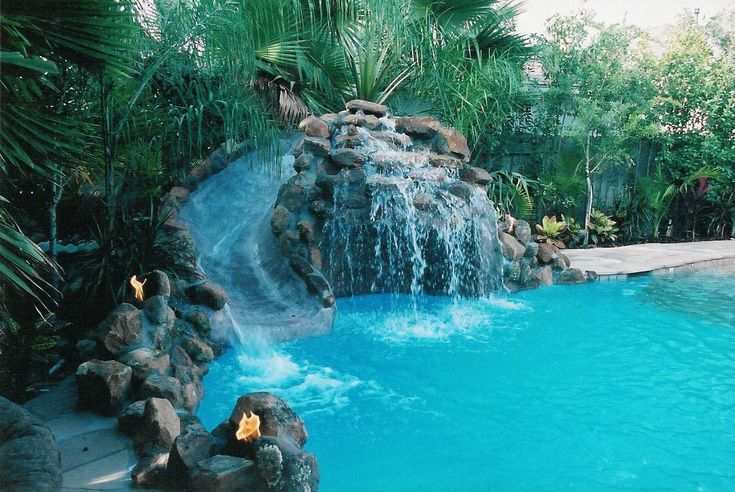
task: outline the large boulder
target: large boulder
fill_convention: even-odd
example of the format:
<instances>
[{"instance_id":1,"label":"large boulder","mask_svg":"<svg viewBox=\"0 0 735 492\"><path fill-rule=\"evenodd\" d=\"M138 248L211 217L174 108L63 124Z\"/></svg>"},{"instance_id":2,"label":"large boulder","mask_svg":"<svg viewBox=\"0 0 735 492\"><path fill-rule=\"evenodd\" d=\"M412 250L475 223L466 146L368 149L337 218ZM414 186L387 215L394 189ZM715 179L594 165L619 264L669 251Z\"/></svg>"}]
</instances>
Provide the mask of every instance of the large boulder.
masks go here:
<instances>
[{"instance_id":1,"label":"large boulder","mask_svg":"<svg viewBox=\"0 0 735 492\"><path fill-rule=\"evenodd\" d=\"M205 281L205 282L191 286L188 290L189 297L194 303L203 305L211 308L215 310L219 310L223 309L228 300L228 295L221 286L209 281Z\"/></svg>"},{"instance_id":2,"label":"large boulder","mask_svg":"<svg viewBox=\"0 0 735 492\"><path fill-rule=\"evenodd\" d=\"M165 399L171 402L175 407L179 407L183 406L182 397L182 386L181 382L178 378L169 376L163 376L156 374L151 374L142 384L138 391L138 398L143 399L152 398L150 397Z\"/></svg>"},{"instance_id":3,"label":"large boulder","mask_svg":"<svg viewBox=\"0 0 735 492\"><path fill-rule=\"evenodd\" d=\"M307 439L307 433L303 421L290 407L286 402L271 393L265 392L255 392L241 396L237 401L228 421L233 428L237 428L242 417L246 413L254 413L260 417L260 430L262 435L291 439L299 447L303 447Z\"/></svg>"},{"instance_id":4,"label":"large boulder","mask_svg":"<svg viewBox=\"0 0 735 492\"><path fill-rule=\"evenodd\" d=\"M524 256L526 249L516 238L504 232L500 232L498 235L501 244L503 255L504 257L511 261L515 261L519 260Z\"/></svg>"},{"instance_id":5,"label":"large boulder","mask_svg":"<svg viewBox=\"0 0 735 492\"><path fill-rule=\"evenodd\" d=\"M432 117L425 116L421 117L402 117L396 118L396 131L421 138L430 138L437 134L437 133L441 127L440 121Z\"/></svg>"},{"instance_id":6,"label":"large boulder","mask_svg":"<svg viewBox=\"0 0 735 492\"><path fill-rule=\"evenodd\" d=\"M309 116L300 123L298 128L308 136L313 137L330 138L330 133L328 125L325 121L313 116Z\"/></svg>"},{"instance_id":7,"label":"large boulder","mask_svg":"<svg viewBox=\"0 0 735 492\"><path fill-rule=\"evenodd\" d=\"M21 407L0 396L0 491L54 491L61 490L62 478L60 456L54 436L47 427Z\"/></svg>"},{"instance_id":8,"label":"large boulder","mask_svg":"<svg viewBox=\"0 0 735 492\"><path fill-rule=\"evenodd\" d=\"M463 167L463 168L460 174L462 179L467 182L473 184L484 185L488 184L492 182L492 177L489 172L484 169L472 166L467 165Z\"/></svg>"},{"instance_id":9,"label":"large boulder","mask_svg":"<svg viewBox=\"0 0 735 492\"><path fill-rule=\"evenodd\" d=\"M177 484L182 487L190 483L198 463L210 457L214 448L214 442L211 436L204 428L199 425L193 425L185 430L175 439L169 455L167 473L170 485Z\"/></svg>"},{"instance_id":10,"label":"large boulder","mask_svg":"<svg viewBox=\"0 0 735 492\"><path fill-rule=\"evenodd\" d=\"M557 283L564 285L579 284L586 283L588 280L586 273L581 270L577 268L569 268L561 272L558 279Z\"/></svg>"},{"instance_id":11,"label":"large boulder","mask_svg":"<svg viewBox=\"0 0 735 492\"><path fill-rule=\"evenodd\" d=\"M144 311L147 319L154 324L162 324L168 322L168 305L165 297L159 295L155 295L145 300L144 305Z\"/></svg>"},{"instance_id":12,"label":"large boulder","mask_svg":"<svg viewBox=\"0 0 735 492\"><path fill-rule=\"evenodd\" d=\"M121 405L126 399L129 392L133 370L126 365L114 360L105 361L94 359L81 364L78 368L76 374L76 380L79 392L79 400L80 406L105 415L112 415L116 413Z\"/></svg>"},{"instance_id":13,"label":"large boulder","mask_svg":"<svg viewBox=\"0 0 735 492\"><path fill-rule=\"evenodd\" d=\"M522 244L527 245L531 243L532 237L532 230L530 224L524 220L518 219L515 224L514 233L515 236Z\"/></svg>"},{"instance_id":14,"label":"large boulder","mask_svg":"<svg viewBox=\"0 0 735 492\"><path fill-rule=\"evenodd\" d=\"M136 381L141 382L148 378L152 374L164 375L168 372L170 364L170 358L168 354L163 352L146 347L141 347L126 354L120 358L120 361L130 367L133 371L133 376Z\"/></svg>"},{"instance_id":15,"label":"large boulder","mask_svg":"<svg viewBox=\"0 0 735 492\"><path fill-rule=\"evenodd\" d=\"M443 154L455 155L461 159L467 161L469 160L470 152L466 138L454 128L441 128L436 138L436 145L437 151Z\"/></svg>"},{"instance_id":16,"label":"large boulder","mask_svg":"<svg viewBox=\"0 0 735 492\"><path fill-rule=\"evenodd\" d=\"M168 400L160 398L149 398L145 403L144 412L143 417L137 430L134 438L134 442L139 453L145 456L151 456L158 454L162 451L168 451L176 438L180 433L180 419L171 403Z\"/></svg>"},{"instance_id":17,"label":"large boulder","mask_svg":"<svg viewBox=\"0 0 735 492\"><path fill-rule=\"evenodd\" d=\"M282 492L309 492L318 490L320 476L316 459L314 455L303 451L294 445L292 441L275 437L261 437L255 440L255 462L259 476L267 486L267 490Z\"/></svg>"},{"instance_id":18,"label":"large boulder","mask_svg":"<svg viewBox=\"0 0 735 492\"><path fill-rule=\"evenodd\" d=\"M371 114L380 117L387 115L388 110L387 106L376 103L358 99L356 99L351 101L347 102L346 107L350 112L356 113L357 111L361 111L367 114Z\"/></svg>"},{"instance_id":19,"label":"large boulder","mask_svg":"<svg viewBox=\"0 0 735 492\"><path fill-rule=\"evenodd\" d=\"M131 472L132 483L135 488L151 489L166 488L168 484L166 482L167 476L166 472L169 455L168 453L162 453L151 456L142 458L135 466Z\"/></svg>"},{"instance_id":20,"label":"large boulder","mask_svg":"<svg viewBox=\"0 0 735 492\"><path fill-rule=\"evenodd\" d=\"M211 492L230 492L235 491L262 490L262 482L259 480L254 462L247 459L224 455L217 455L200 462L192 474L190 485L191 490Z\"/></svg>"},{"instance_id":21,"label":"large boulder","mask_svg":"<svg viewBox=\"0 0 735 492\"><path fill-rule=\"evenodd\" d=\"M553 285L553 274L552 270L550 266L546 265L532 270L531 273L531 278L536 281L538 285Z\"/></svg>"},{"instance_id":22,"label":"large boulder","mask_svg":"<svg viewBox=\"0 0 735 492\"><path fill-rule=\"evenodd\" d=\"M133 437L139 428L144 416L146 400L139 400L128 405L117 417L118 429L121 433Z\"/></svg>"},{"instance_id":23,"label":"large boulder","mask_svg":"<svg viewBox=\"0 0 735 492\"><path fill-rule=\"evenodd\" d=\"M538 249L537 258L540 263L545 264L552 263L558 258L560 253L559 249L555 246L547 243L538 243Z\"/></svg>"},{"instance_id":24,"label":"large boulder","mask_svg":"<svg viewBox=\"0 0 735 492\"><path fill-rule=\"evenodd\" d=\"M154 296L162 296L167 300L170 298L171 292L170 280L167 274L159 270L154 270L143 277L145 283L143 287L144 297L147 299ZM185 191L187 190L180 188L178 188Z\"/></svg>"},{"instance_id":25,"label":"large boulder","mask_svg":"<svg viewBox=\"0 0 735 492\"><path fill-rule=\"evenodd\" d=\"M137 344L141 341L143 336L141 312L134 306L127 303L123 303L116 307L100 324L95 332L95 336L109 353L115 356L127 350L128 346Z\"/></svg>"}]
</instances>

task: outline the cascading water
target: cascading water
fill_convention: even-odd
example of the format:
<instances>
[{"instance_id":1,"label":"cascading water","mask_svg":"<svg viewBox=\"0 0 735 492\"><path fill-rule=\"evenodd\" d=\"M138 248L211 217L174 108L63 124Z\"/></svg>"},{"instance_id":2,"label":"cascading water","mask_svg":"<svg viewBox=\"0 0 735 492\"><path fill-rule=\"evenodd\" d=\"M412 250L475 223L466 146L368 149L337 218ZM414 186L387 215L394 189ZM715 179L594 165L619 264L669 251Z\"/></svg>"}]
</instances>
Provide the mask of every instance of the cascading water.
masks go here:
<instances>
[{"instance_id":1,"label":"cascading water","mask_svg":"<svg viewBox=\"0 0 735 492\"><path fill-rule=\"evenodd\" d=\"M367 158L361 169L340 172L334 191L331 215L324 225L320 249L327 252L324 270L337 296L361 293L396 292L476 297L489 295L501 286L502 263L494 210L483 189L460 181L458 168L433 166L429 161L429 151L409 152L405 150L395 150L383 140L376 139L365 128L357 128L363 143L358 149ZM363 185L369 200L369 208L360 209L354 205ZM405 136L390 130L383 132L391 141L400 141ZM339 139L347 136L348 128L343 128L334 138ZM359 178L358 173L364 173L364 186Z\"/></svg>"}]
</instances>

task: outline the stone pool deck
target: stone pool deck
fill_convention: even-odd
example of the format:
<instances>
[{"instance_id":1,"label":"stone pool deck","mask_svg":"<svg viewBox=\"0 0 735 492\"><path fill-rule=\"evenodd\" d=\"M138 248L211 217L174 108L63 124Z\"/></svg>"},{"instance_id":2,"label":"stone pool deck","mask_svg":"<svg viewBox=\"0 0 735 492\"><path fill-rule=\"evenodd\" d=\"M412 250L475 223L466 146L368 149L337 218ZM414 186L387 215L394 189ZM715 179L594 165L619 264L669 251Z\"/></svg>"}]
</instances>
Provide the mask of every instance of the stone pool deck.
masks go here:
<instances>
[{"instance_id":1,"label":"stone pool deck","mask_svg":"<svg viewBox=\"0 0 735 492\"><path fill-rule=\"evenodd\" d=\"M44 422L54 434L61 454L61 465L63 476L62 491L126 490L131 488L130 470L137 462L131 440L117 431L117 421L115 417L103 417L77 409L77 389L74 377L70 376L48 392L25 403L23 407Z\"/></svg>"},{"instance_id":2,"label":"stone pool deck","mask_svg":"<svg viewBox=\"0 0 735 492\"><path fill-rule=\"evenodd\" d=\"M624 278L629 276L650 273L670 273L681 270L714 268L720 270L735 271L735 240L724 240L681 243L651 243L611 248L571 249L563 251L569 258L573 267L596 272L601 280Z\"/></svg>"}]
</instances>

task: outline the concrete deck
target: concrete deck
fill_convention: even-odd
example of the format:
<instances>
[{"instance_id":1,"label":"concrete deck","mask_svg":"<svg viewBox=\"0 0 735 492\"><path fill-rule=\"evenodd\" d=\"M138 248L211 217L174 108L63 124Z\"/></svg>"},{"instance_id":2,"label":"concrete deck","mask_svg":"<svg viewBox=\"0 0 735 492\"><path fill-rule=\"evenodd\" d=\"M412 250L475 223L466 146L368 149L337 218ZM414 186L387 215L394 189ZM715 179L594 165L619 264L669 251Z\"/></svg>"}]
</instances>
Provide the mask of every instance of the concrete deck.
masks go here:
<instances>
[{"instance_id":1,"label":"concrete deck","mask_svg":"<svg viewBox=\"0 0 735 492\"><path fill-rule=\"evenodd\" d=\"M55 436L61 455L61 463L63 478L62 491L125 490L131 489L130 471L137 461L131 440L117 431L117 420L113 417L103 417L77 409L77 389L74 377L70 376L48 392L25 403L24 408L42 420L51 430Z\"/></svg>"},{"instance_id":2,"label":"concrete deck","mask_svg":"<svg viewBox=\"0 0 735 492\"><path fill-rule=\"evenodd\" d=\"M569 258L573 267L596 272L602 278L624 278L630 275L649 273L670 273L679 269L725 268L729 270L735 265L735 240L726 240L722 241L708 241L684 243L651 243L613 248L572 249L563 251Z\"/></svg>"}]
</instances>

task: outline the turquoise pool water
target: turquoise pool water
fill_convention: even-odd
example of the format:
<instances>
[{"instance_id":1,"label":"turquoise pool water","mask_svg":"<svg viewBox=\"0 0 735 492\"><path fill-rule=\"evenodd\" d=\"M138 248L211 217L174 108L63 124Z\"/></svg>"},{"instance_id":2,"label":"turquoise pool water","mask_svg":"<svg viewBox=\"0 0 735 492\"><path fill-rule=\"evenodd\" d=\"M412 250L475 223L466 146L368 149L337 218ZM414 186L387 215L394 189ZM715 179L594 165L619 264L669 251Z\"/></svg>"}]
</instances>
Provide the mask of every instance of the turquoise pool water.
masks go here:
<instances>
[{"instance_id":1,"label":"turquoise pool water","mask_svg":"<svg viewBox=\"0 0 735 492\"><path fill-rule=\"evenodd\" d=\"M331 335L271 347L257 344L229 352L212 365L205 382L206 395L198 415L210 429L227 417L238 395L255 390L271 390L285 399L303 416L309 433L308 450L318 455L322 491L477 491L586 490L735 491L735 276L697 274L683 277L656 277L564 287L550 287L492 299L454 302L447 299L378 295L339 300L337 322Z\"/></svg>"}]
</instances>

